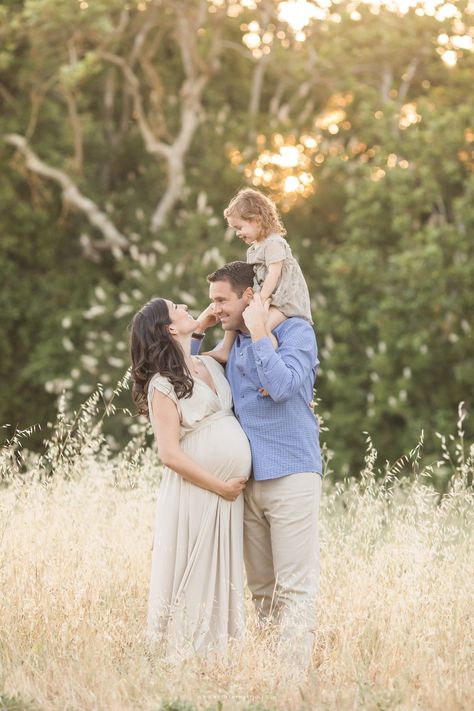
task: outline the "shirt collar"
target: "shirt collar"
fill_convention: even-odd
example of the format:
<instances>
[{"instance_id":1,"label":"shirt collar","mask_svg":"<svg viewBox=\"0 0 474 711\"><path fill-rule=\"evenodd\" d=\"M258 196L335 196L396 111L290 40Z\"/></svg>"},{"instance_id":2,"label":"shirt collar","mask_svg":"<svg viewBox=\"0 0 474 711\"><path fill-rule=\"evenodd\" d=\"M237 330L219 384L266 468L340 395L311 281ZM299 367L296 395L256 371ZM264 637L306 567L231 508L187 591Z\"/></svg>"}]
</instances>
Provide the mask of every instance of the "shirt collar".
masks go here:
<instances>
[{"instance_id":1,"label":"shirt collar","mask_svg":"<svg viewBox=\"0 0 474 711\"><path fill-rule=\"evenodd\" d=\"M237 329L236 332L238 340L239 339L249 339L250 337L250 333L246 333L241 331Z\"/></svg>"}]
</instances>

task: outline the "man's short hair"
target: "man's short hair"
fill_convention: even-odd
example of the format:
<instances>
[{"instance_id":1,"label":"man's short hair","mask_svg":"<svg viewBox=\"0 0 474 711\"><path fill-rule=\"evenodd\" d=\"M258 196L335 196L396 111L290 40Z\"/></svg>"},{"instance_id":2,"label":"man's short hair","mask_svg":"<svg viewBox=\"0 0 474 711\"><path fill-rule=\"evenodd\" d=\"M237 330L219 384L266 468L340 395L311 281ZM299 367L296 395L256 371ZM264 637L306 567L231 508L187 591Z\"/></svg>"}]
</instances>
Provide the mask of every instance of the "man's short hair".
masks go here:
<instances>
[{"instance_id":1,"label":"man's short hair","mask_svg":"<svg viewBox=\"0 0 474 711\"><path fill-rule=\"evenodd\" d=\"M232 289L240 298L246 289L253 286L254 282L254 265L241 261L235 261L226 264L207 276L208 283L212 283L220 281L225 281L229 283Z\"/></svg>"}]
</instances>

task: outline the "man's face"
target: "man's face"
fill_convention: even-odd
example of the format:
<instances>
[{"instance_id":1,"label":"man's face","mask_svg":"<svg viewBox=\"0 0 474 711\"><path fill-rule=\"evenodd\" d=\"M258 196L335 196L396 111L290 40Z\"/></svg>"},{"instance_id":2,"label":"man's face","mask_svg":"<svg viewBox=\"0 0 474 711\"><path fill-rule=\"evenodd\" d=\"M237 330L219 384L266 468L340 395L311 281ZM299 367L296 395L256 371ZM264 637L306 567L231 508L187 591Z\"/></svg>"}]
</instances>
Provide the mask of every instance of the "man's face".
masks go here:
<instances>
[{"instance_id":1,"label":"man's face","mask_svg":"<svg viewBox=\"0 0 474 711\"><path fill-rule=\"evenodd\" d=\"M250 287L239 297L228 281L217 281L210 283L209 292L210 299L214 306L214 313L221 323L223 330L241 330L246 328L242 317L243 312L250 302L252 291Z\"/></svg>"}]
</instances>

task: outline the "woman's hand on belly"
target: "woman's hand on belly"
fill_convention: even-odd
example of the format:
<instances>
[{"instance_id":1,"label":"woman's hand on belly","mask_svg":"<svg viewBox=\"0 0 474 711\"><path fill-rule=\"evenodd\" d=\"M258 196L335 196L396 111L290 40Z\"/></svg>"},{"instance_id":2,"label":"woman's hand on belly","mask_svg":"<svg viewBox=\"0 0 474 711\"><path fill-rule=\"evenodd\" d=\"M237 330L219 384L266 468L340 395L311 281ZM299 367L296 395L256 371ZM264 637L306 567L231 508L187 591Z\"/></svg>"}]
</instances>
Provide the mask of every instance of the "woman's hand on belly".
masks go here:
<instances>
[{"instance_id":1,"label":"woman's hand on belly","mask_svg":"<svg viewBox=\"0 0 474 711\"><path fill-rule=\"evenodd\" d=\"M235 501L244 489L247 481L247 479L243 477L236 477L226 481L222 481L221 491L216 492L224 499L232 502Z\"/></svg>"}]
</instances>

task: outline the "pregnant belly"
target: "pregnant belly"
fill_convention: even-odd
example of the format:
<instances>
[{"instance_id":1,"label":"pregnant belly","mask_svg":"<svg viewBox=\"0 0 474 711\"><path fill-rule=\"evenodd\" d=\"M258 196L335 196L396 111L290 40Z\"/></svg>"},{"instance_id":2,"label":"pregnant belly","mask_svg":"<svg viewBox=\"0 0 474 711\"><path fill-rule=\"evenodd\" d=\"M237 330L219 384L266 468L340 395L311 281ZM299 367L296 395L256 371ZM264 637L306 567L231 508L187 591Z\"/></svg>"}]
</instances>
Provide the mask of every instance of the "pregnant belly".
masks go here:
<instances>
[{"instance_id":1,"label":"pregnant belly","mask_svg":"<svg viewBox=\"0 0 474 711\"><path fill-rule=\"evenodd\" d=\"M181 446L184 452L209 472L223 480L227 480L236 477L249 477L251 472L251 454L248 439L235 417L230 415L209 422L209 425L202 424L197 430L189 432L181 441Z\"/></svg>"}]
</instances>

